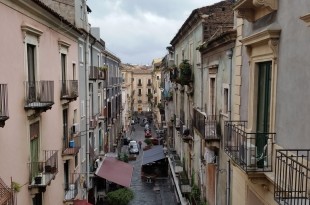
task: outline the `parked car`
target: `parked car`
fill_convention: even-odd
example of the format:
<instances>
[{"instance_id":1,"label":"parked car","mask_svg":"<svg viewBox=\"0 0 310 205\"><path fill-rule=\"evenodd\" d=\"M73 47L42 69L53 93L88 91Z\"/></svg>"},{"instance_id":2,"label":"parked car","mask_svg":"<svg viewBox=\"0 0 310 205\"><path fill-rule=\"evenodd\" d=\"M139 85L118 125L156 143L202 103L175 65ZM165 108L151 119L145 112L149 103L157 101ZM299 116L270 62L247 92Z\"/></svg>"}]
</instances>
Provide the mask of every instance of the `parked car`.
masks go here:
<instances>
[{"instance_id":1,"label":"parked car","mask_svg":"<svg viewBox=\"0 0 310 205\"><path fill-rule=\"evenodd\" d=\"M146 130L145 133L145 138L149 138L152 137L152 134L150 130Z\"/></svg>"},{"instance_id":2,"label":"parked car","mask_svg":"<svg viewBox=\"0 0 310 205\"><path fill-rule=\"evenodd\" d=\"M132 140L128 143L128 145L129 147L133 145L138 145L137 142L138 141Z\"/></svg>"},{"instance_id":3,"label":"parked car","mask_svg":"<svg viewBox=\"0 0 310 205\"><path fill-rule=\"evenodd\" d=\"M137 144L133 144L129 146L129 154L139 154L138 144L137 146Z\"/></svg>"}]
</instances>

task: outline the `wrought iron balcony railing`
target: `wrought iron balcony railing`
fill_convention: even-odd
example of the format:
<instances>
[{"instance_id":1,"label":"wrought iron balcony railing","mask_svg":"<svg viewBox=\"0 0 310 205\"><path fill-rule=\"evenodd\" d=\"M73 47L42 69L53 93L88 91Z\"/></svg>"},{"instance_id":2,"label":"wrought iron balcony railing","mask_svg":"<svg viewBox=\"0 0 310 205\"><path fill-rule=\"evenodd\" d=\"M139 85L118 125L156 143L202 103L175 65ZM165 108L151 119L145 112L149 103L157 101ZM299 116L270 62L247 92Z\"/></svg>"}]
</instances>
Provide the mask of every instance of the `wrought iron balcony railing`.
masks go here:
<instances>
[{"instance_id":1,"label":"wrought iron balcony railing","mask_svg":"<svg viewBox=\"0 0 310 205\"><path fill-rule=\"evenodd\" d=\"M203 113L198 110L194 109L193 126L205 140L206 132L206 127L205 125L206 117Z\"/></svg>"},{"instance_id":2,"label":"wrought iron balcony railing","mask_svg":"<svg viewBox=\"0 0 310 205\"><path fill-rule=\"evenodd\" d=\"M98 79L102 80L106 80L106 74L107 74L106 70L103 71L99 70L98 77Z\"/></svg>"},{"instance_id":3,"label":"wrought iron balcony railing","mask_svg":"<svg viewBox=\"0 0 310 205\"><path fill-rule=\"evenodd\" d=\"M225 151L228 156L242 169L246 172L268 172L272 171L272 153L273 141L275 133L246 132L246 121L225 121Z\"/></svg>"},{"instance_id":4,"label":"wrought iron balcony railing","mask_svg":"<svg viewBox=\"0 0 310 205\"><path fill-rule=\"evenodd\" d=\"M62 156L74 156L78 153L81 146L80 139L80 135L71 135L63 138L63 143Z\"/></svg>"},{"instance_id":5,"label":"wrought iron balcony railing","mask_svg":"<svg viewBox=\"0 0 310 205\"><path fill-rule=\"evenodd\" d=\"M76 99L78 96L78 81L76 80L67 80L65 81L61 81L61 99L70 100L76 100Z\"/></svg>"},{"instance_id":6,"label":"wrought iron balcony railing","mask_svg":"<svg viewBox=\"0 0 310 205\"><path fill-rule=\"evenodd\" d=\"M99 69L98 68L94 66L90 66L89 75L89 80L95 80L99 79Z\"/></svg>"},{"instance_id":7,"label":"wrought iron balcony railing","mask_svg":"<svg viewBox=\"0 0 310 205\"><path fill-rule=\"evenodd\" d=\"M41 109L46 110L51 108L54 103L54 82L52 81L38 81L32 82L27 81L25 84L26 95L25 96L25 109Z\"/></svg>"},{"instance_id":8,"label":"wrought iron balcony railing","mask_svg":"<svg viewBox=\"0 0 310 205\"><path fill-rule=\"evenodd\" d=\"M0 177L0 204L3 205L14 205L14 193L13 189L6 185L2 179Z\"/></svg>"},{"instance_id":9,"label":"wrought iron balcony railing","mask_svg":"<svg viewBox=\"0 0 310 205\"><path fill-rule=\"evenodd\" d=\"M309 205L310 203L309 193L310 185L310 149L282 149L280 150L276 150L275 167L275 176L274 197L276 202L280 205L288 205L292 204L301 205Z\"/></svg>"},{"instance_id":10,"label":"wrought iron balcony railing","mask_svg":"<svg viewBox=\"0 0 310 205\"><path fill-rule=\"evenodd\" d=\"M137 86L142 86L142 83L138 83Z\"/></svg>"},{"instance_id":11,"label":"wrought iron balcony railing","mask_svg":"<svg viewBox=\"0 0 310 205\"><path fill-rule=\"evenodd\" d=\"M71 173L69 177L68 183L65 183L64 186L65 192L64 201L70 201L74 200L78 193L78 189L80 182L80 174L75 173Z\"/></svg>"},{"instance_id":12,"label":"wrought iron balcony railing","mask_svg":"<svg viewBox=\"0 0 310 205\"><path fill-rule=\"evenodd\" d=\"M45 150L44 153L44 161L28 162L29 168L29 187L32 188L36 187L43 188L50 184L50 183L55 177L58 172L58 151L56 150Z\"/></svg>"},{"instance_id":13,"label":"wrought iron balcony railing","mask_svg":"<svg viewBox=\"0 0 310 205\"><path fill-rule=\"evenodd\" d=\"M5 123L5 121L9 118L8 107L8 89L6 84L0 84L0 127L4 127Z\"/></svg>"},{"instance_id":14,"label":"wrought iron balcony railing","mask_svg":"<svg viewBox=\"0 0 310 205\"><path fill-rule=\"evenodd\" d=\"M220 133L218 132L217 125L217 115L208 115L205 120L205 140L207 141L216 140L220 140Z\"/></svg>"},{"instance_id":15,"label":"wrought iron balcony railing","mask_svg":"<svg viewBox=\"0 0 310 205\"><path fill-rule=\"evenodd\" d=\"M152 83L147 83L147 86L152 86Z\"/></svg>"}]
</instances>

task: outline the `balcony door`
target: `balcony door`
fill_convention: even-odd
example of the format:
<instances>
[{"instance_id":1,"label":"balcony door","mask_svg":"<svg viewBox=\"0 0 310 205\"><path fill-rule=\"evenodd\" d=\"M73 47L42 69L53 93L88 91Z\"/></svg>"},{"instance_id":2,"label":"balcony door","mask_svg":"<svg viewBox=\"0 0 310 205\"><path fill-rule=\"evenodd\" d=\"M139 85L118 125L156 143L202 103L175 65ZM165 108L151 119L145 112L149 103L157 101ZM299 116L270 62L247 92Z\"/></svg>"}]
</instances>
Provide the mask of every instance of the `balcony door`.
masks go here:
<instances>
[{"instance_id":1,"label":"balcony door","mask_svg":"<svg viewBox=\"0 0 310 205\"><path fill-rule=\"evenodd\" d=\"M39 121L36 122L30 125L30 161L32 162L31 165L31 170L32 178L36 176L39 172L39 164L40 140L39 142L40 136L39 126L40 127Z\"/></svg>"},{"instance_id":2,"label":"balcony door","mask_svg":"<svg viewBox=\"0 0 310 205\"><path fill-rule=\"evenodd\" d=\"M62 79L61 77L62 83L62 89L63 93L61 94L66 95L68 94L66 83L67 76L66 75L66 54L62 53L61 54L61 71L62 77L61 75Z\"/></svg>"},{"instance_id":3,"label":"balcony door","mask_svg":"<svg viewBox=\"0 0 310 205\"><path fill-rule=\"evenodd\" d=\"M65 109L63 111L63 136L65 145L67 146L69 142L68 141L68 111L69 110Z\"/></svg>"},{"instance_id":4,"label":"balcony door","mask_svg":"<svg viewBox=\"0 0 310 205\"><path fill-rule=\"evenodd\" d=\"M28 99L32 102L34 102L36 98L36 86L35 81L36 83L36 77L35 72L36 74L35 63L35 58L36 46L31 44L27 44L27 57L28 75Z\"/></svg>"},{"instance_id":5,"label":"balcony door","mask_svg":"<svg viewBox=\"0 0 310 205\"><path fill-rule=\"evenodd\" d=\"M269 61L267 62L263 62L258 64L258 83L257 110L257 133L256 137L257 155L260 156L267 150L265 150L265 146L267 143L268 135L270 123L269 112L270 114L270 104L271 82L271 62ZM260 160L256 163L258 167L263 167L264 165L264 160Z\"/></svg>"}]
</instances>

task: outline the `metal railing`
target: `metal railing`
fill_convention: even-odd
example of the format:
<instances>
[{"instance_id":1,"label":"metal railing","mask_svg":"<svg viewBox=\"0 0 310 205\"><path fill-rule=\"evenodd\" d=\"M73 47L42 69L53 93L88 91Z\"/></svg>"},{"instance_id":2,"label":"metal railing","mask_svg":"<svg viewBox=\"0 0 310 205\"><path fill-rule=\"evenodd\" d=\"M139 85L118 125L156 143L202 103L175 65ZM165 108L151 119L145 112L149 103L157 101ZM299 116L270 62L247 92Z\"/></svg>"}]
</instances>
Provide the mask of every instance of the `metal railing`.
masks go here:
<instances>
[{"instance_id":1,"label":"metal railing","mask_svg":"<svg viewBox=\"0 0 310 205\"><path fill-rule=\"evenodd\" d=\"M204 139L205 137L205 122L206 118L205 115L198 111L199 110L194 109L193 125L194 127L199 133Z\"/></svg>"},{"instance_id":2,"label":"metal railing","mask_svg":"<svg viewBox=\"0 0 310 205\"><path fill-rule=\"evenodd\" d=\"M208 115L205 120L205 140L220 140L220 137L217 128L217 120L218 116L216 115Z\"/></svg>"},{"instance_id":3,"label":"metal railing","mask_svg":"<svg viewBox=\"0 0 310 205\"><path fill-rule=\"evenodd\" d=\"M272 153L273 141L275 133L246 132L246 121L225 121L225 151L228 156L242 169L246 172L268 172L272 171Z\"/></svg>"},{"instance_id":4,"label":"metal railing","mask_svg":"<svg viewBox=\"0 0 310 205\"><path fill-rule=\"evenodd\" d=\"M38 161L30 162L28 163L29 169L29 186L31 187L44 186L42 187L49 185L51 180L55 178L55 176L58 172L58 151L56 150L45 150L44 153L44 161Z\"/></svg>"},{"instance_id":5,"label":"metal railing","mask_svg":"<svg viewBox=\"0 0 310 205\"><path fill-rule=\"evenodd\" d=\"M275 176L274 197L276 202L281 205L292 205L290 204L299 205L309 205L310 203L309 195L310 183L310 162L309 164L310 156L310 149L282 149L280 150L276 150L275 167Z\"/></svg>"},{"instance_id":6,"label":"metal railing","mask_svg":"<svg viewBox=\"0 0 310 205\"><path fill-rule=\"evenodd\" d=\"M78 96L78 81L76 80L67 80L65 81L61 81L61 99L76 99Z\"/></svg>"},{"instance_id":7,"label":"metal railing","mask_svg":"<svg viewBox=\"0 0 310 205\"><path fill-rule=\"evenodd\" d=\"M89 80L95 80L99 79L99 69L98 68L94 66L90 66L89 75Z\"/></svg>"},{"instance_id":8,"label":"metal railing","mask_svg":"<svg viewBox=\"0 0 310 205\"><path fill-rule=\"evenodd\" d=\"M2 179L0 177L0 204L3 205L14 205L14 194L13 189L6 185Z\"/></svg>"},{"instance_id":9,"label":"metal railing","mask_svg":"<svg viewBox=\"0 0 310 205\"><path fill-rule=\"evenodd\" d=\"M63 140L63 150L62 155L76 155L78 152L81 146L80 139L80 135L71 135L68 137L64 137Z\"/></svg>"},{"instance_id":10,"label":"metal railing","mask_svg":"<svg viewBox=\"0 0 310 205\"><path fill-rule=\"evenodd\" d=\"M137 86L142 86L142 83L138 83Z\"/></svg>"},{"instance_id":11,"label":"metal railing","mask_svg":"<svg viewBox=\"0 0 310 205\"><path fill-rule=\"evenodd\" d=\"M26 83L25 81L25 92L26 90L25 97L25 108L30 109L37 109L51 107L54 103L54 82L52 81L39 81L31 82L27 81Z\"/></svg>"},{"instance_id":12,"label":"metal railing","mask_svg":"<svg viewBox=\"0 0 310 205\"><path fill-rule=\"evenodd\" d=\"M8 106L8 91L7 84L0 84L0 127L3 127L5 122L9 117Z\"/></svg>"},{"instance_id":13,"label":"metal railing","mask_svg":"<svg viewBox=\"0 0 310 205\"><path fill-rule=\"evenodd\" d=\"M64 188L65 192L64 201L69 201L74 200L78 193L80 181L80 174L75 173L71 173L69 176L69 178L68 183L66 183L64 184Z\"/></svg>"}]
</instances>

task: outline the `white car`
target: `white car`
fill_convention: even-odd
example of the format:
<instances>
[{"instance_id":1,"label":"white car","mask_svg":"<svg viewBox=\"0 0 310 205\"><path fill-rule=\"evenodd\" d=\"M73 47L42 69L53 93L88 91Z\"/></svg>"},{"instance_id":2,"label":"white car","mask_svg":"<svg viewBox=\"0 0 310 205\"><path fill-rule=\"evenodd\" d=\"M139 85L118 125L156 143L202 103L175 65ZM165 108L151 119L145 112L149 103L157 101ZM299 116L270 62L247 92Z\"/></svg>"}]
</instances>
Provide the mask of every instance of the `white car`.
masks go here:
<instances>
[{"instance_id":1,"label":"white car","mask_svg":"<svg viewBox=\"0 0 310 205\"><path fill-rule=\"evenodd\" d=\"M132 144L134 145L130 145L129 148L129 153L132 154L139 154L139 150L137 144Z\"/></svg>"},{"instance_id":2,"label":"white car","mask_svg":"<svg viewBox=\"0 0 310 205\"><path fill-rule=\"evenodd\" d=\"M128 145L128 147L135 145L138 146L137 141L133 140L131 140Z\"/></svg>"}]
</instances>

